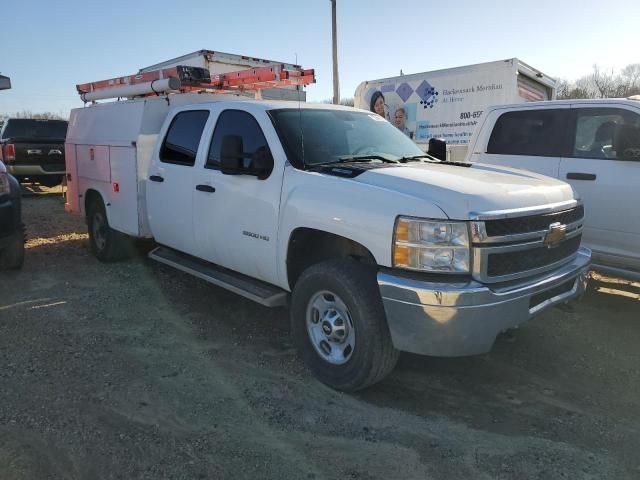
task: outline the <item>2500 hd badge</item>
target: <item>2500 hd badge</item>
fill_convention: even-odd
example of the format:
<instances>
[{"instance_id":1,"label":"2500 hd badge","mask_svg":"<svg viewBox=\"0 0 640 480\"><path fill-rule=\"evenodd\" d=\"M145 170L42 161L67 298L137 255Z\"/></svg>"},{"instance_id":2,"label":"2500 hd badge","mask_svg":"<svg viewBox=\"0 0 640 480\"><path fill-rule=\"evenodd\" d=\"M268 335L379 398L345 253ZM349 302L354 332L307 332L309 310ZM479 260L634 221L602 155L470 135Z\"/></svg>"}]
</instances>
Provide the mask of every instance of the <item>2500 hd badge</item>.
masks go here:
<instances>
[{"instance_id":1,"label":"2500 hd badge","mask_svg":"<svg viewBox=\"0 0 640 480\"><path fill-rule=\"evenodd\" d=\"M243 231L243 235L255 238L260 240L269 241L269 236L257 234L257 233L247 231Z\"/></svg>"}]
</instances>

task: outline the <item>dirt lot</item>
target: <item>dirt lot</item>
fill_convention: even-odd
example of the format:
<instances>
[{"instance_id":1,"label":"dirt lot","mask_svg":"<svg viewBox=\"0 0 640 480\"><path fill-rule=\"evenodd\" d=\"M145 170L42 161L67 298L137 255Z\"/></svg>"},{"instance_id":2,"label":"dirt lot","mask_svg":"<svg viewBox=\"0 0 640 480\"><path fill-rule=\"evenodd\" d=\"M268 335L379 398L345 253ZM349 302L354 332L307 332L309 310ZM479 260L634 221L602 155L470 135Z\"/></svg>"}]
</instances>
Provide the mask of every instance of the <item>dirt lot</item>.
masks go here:
<instances>
[{"instance_id":1,"label":"dirt lot","mask_svg":"<svg viewBox=\"0 0 640 480\"><path fill-rule=\"evenodd\" d=\"M0 273L0 479L156 479L239 478L444 479L561 479L640 478L640 287L603 278L571 313L555 309L526 324L513 335L501 337L490 354L474 358L442 359L403 355L396 370L385 382L357 395L338 394L315 381L302 366L289 342L287 310L263 308L205 283L142 258L112 265L101 264L89 254L84 220L66 215L59 193L45 192L25 197L24 213L28 231L27 260L21 273Z\"/></svg>"}]
</instances>

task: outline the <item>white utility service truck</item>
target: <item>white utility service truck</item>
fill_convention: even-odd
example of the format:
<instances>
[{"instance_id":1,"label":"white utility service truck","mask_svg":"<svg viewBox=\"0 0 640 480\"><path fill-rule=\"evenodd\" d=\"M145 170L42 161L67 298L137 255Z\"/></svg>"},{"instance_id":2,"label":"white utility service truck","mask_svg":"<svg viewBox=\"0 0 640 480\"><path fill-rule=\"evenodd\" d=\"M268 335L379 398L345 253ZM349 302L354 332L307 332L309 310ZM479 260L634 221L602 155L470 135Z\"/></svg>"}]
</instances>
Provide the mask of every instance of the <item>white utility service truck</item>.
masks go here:
<instances>
[{"instance_id":1,"label":"white utility service truck","mask_svg":"<svg viewBox=\"0 0 640 480\"><path fill-rule=\"evenodd\" d=\"M583 207L568 183L514 169L440 161L429 156L382 117L365 110L322 104L249 100L229 94L202 93L231 87L236 73L196 85L205 74L177 68L173 82L166 72L146 72L156 77L152 95L92 105L72 111L66 144L68 211L87 217L91 249L101 261L123 258L130 238L153 238L158 245L149 257L268 306L289 306L293 338L302 358L321 381L339 390L355 391L381 380L393 369L400 351L439 356L473 355L489 351L500 331L512 328L551 306L576 298L585 291L591 252L580 247ZM130 80L99 82L78 87L86 98L121 96L124 89L141 89ZM310 82L310 73L281 71L272 85ZM268 84L255 73L245 75L244 89ZM200 89L199 93L169 93L181 83Z\"/></svg>"},{"instance_id":2,"label":"white utility service truck","mask_svg":"<svg viewBox=\"0 0 640 480\"><path fill-rule=\"evenodd\" d=\"M383 116L420 145L425 151L430 138L438 138L447 141L447 156L449 160L464 160L468 144L475 127L483 113L489 106L510 103L550 100L555 98L555 83L553 79L516 58L505 60L361 82L355 92L354 102L356 107L372 111Z\"/></svg>"}]
</instances>

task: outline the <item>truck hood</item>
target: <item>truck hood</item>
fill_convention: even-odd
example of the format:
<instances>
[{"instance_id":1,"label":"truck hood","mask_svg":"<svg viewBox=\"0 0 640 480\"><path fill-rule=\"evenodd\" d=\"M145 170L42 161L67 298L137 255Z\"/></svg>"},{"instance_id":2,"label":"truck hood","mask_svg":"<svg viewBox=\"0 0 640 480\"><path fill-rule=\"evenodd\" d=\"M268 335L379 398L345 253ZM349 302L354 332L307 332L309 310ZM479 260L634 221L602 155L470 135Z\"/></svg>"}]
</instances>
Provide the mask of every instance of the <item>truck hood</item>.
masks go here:
<instances>
[{"instance_id":1,"label":"truck hood","mask_svg":"<svg viewBox=\"0 0 640 480\"><path fill-rule=\"evenodd\" d=\"M354 179L359 182L415 197L436 205L451 219L468 220L476 213L544 206L554 203L569 201L576 197L570 185L559 180L524 170L474 163L469 167L432 163L411 163L400 166L372 169L365 172Z\"/></svg>"}]
</instances>

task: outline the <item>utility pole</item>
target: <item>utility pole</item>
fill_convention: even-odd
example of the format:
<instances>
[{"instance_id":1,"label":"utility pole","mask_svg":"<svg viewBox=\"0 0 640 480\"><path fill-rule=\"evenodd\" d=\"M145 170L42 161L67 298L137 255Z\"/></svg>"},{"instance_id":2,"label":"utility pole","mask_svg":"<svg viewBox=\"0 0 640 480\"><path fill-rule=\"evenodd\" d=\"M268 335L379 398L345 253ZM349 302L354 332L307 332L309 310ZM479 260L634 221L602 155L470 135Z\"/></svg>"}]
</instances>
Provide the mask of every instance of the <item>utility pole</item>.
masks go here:
<instances>
[{"instance_id":1,"label":"utility pole","mask_svg":"<svg viewBox=\"0 0 640 480\"><path fill-rule=\"evenodd\" d=\"M330 0L332 7L332 40L333 62L333 104L340 104L339 84L338 69L337 46L337 34L336 11L336 0Z\"/></svg>"}]
</instances>

